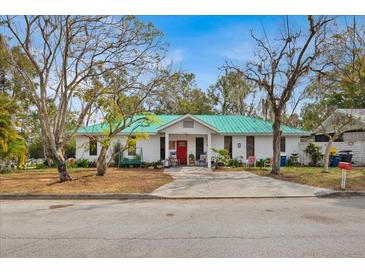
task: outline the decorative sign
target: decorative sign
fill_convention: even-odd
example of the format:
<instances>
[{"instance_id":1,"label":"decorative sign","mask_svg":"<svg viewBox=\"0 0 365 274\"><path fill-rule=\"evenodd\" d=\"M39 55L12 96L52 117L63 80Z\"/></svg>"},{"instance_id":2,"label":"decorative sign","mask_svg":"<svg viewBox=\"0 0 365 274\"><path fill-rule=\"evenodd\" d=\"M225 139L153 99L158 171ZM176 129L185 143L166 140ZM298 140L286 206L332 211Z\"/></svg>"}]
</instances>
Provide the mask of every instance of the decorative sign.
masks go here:
<instances>
[{"instance_id":1,"label":"decorative sign","mask_svg":"<svg viewBox=\"0 0 365 274\"><path fill-rule=\"evenodd\" d=\"M343 138L345 142L352 142L361 141L365 141L365 132L347 132L343 134Z\"/></svg>"}]
</instances>

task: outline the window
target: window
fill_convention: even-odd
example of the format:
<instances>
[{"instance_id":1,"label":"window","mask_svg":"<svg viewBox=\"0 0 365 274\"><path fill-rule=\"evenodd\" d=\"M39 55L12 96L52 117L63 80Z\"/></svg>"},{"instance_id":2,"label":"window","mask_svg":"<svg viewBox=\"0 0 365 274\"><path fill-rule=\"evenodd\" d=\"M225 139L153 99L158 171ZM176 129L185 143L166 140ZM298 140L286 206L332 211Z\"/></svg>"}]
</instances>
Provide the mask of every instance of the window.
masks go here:
<instances>
[{"instance_id":1,"label":"window","mask_svg":"<svg viewBox=\"0 0 365 274\"><path fill-rule=\"evenodd\" d=\"M232 136L224 136L224 149L228 151L229 153L229 155L232 159Z\"/></svg>"},{"instance_id":2,"label":"window","mask_svg":"<svg viewBox=\"0 0 365 274\"><path fill-rule=\"evenodd\" d=\"M248 158L250 156L255 156L255 141L254 136L246 136L246 158Z\"/></svg>"},{"instance_id":3,"label":"window","mask_svg":"<svg viewBox=\"0 0 365 274\"><path fill-rule=\"evenodd\" d=\"M188 120L184 120L183 123L183 128L194 128L194 121Z\"/></svg>"},{"instance_id":4,"label":"window","mask_svg":"<svg viewBox=\"0 0 365 274\"><path fill-rule=\"evenodd\" d=\"M136 141L135 137L130 137L128 141L128 156L135 156L136 154Z\"/></svg>"},{"instance_id":5,"label":"window","mask_svg":"<svg viewBox=\"0 0 365 274\"><path fill-rule=\"evenodd\" d=\"M186 141L179 141L178 144L179 147L186 147Z\"/></svg>"},{"instance_id":6,"label":"window","mask_svg":"<svg viewBox=\"0 0 365 274\"><path fill-rule=\"evenodd\" d=\"M282 152L286 152L286 138L285 137L281 137L280 142L281 153Z\"/></svg>"},{"instance_id":7,"label":"window","mask_svg":"<svg viewBox=\"0 0 365 274\"><path fill-rule=\"evenodd\" d=\"M315 135L315 142L328 142L329 140L328 136L322 135Z\"/></svg>"},{"instance_id":8,"label":"window","mask_svg":"<svg viewBox=\"0 0 365 274\"><path fill-rule=\"evenodd\" d=\"M169 150L176 150L176 141L169 141Z\"/></svg>"},{"instance_id":9,"label":"window","mask_svg":"<svg viewBox=\"0 0 365 274\"><path fill-rule=\"evenodd\" d=\"M315 142L327 142L329 141L329 137L325 135L315 135L314 140L315 138ZM341 142L345 141L343 139L343 134L342 134L335 140L333 141L337 142ZM332 136L334 135L332 134L331 134Z\"/></svg>"},{"instance_id":10,"label":"window","mask_svg":"<svg viewBox=\"0 0 365 274\"><path fill-rule=\"evenodd\" d=\"M96 156L97 154L97 139L94 137L90 137L89 140L89 155L92 156Z\"/></svg>"}]
</instances>

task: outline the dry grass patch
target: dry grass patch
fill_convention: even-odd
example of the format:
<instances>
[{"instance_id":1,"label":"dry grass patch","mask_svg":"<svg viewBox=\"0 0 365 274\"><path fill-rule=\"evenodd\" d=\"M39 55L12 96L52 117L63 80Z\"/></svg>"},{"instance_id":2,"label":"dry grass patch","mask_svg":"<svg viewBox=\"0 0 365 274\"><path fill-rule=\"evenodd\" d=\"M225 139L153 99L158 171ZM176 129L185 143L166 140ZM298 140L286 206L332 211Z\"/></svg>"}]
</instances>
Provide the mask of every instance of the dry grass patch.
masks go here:
<instances>
[{"instance_id":1,"label":"dry grass patch","mask_svg":"<svg viewBox=\"0 0 365 274\"><path fill-rule=\"evenodd\" d=\"M72 181L61 183L58 180L58 174L56 169L30 170L22 171L14 173L0 175L0 193L29 194L86 194L109 193L148 193L172 180L171 176L162 172L161 170L149 169L142 169L134 168L126 169L110 168L105 176L95 176L96 169L80 169L69 170L74 180Z\"/></svg>"},{"instance_id":2,"label":"dry grass patch","mask_svg":"<svg viewBox=\"0 0 365 274\"><path fill-rule=\"evenodd\" d=\"M341 170L337 168L330 168L328 173L322 173L322 167L281 167L281 176L274 176L270 174L271 168L265 168L262 169L258 168L238 168L218 169L218 171L249 171L262 176L268 176L280 179L298 183L302 184L339 190L341 181ZM351 190L365 190L365 167L355 167L347 173L346 189Z\"/></svg>"}]
</instances>

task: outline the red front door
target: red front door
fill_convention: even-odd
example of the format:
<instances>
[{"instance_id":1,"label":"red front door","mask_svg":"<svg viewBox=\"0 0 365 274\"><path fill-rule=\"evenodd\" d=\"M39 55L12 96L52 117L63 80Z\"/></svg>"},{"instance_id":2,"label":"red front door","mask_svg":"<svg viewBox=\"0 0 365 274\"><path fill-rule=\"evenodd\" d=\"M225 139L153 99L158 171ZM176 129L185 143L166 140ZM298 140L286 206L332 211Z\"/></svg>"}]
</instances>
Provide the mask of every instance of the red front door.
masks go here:
<instances>
[{"instance_id":1,"label":"red front door","mask_svg":"<svg viewBox=\"0 0 365 274\"><path fill-rule=\"evenodd\" d=\"M177 158L180 162L180 164L187 164L187 141L177 141Z\"/></svg>"}]
</instances>

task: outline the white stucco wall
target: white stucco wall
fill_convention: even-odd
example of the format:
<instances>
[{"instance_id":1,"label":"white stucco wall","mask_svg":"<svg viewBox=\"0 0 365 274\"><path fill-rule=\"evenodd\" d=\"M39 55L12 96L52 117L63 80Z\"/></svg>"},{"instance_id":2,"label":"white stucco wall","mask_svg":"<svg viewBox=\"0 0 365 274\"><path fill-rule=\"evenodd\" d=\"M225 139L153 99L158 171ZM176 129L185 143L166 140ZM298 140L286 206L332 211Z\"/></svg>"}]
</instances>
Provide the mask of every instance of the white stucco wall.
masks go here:
<instances>
[{"instance_id":1,"label":"white stucco wall","mask_svg":"<svg viewBox=\"0 0 365 274\"><path fill-rule=\"evenodd\" d=\"M255 155L257 159L259 159L272 158L273 154L273 137L271 136L255 136ZM295 153L299 153L299 147L300 137L296 136L285 136L286 140L286 151L280 154L288 157L292 154Z\"/></svg>"},{"instance_id":2,"label":"white stucco wall","mask_svg":"<svg viewBox=\"0 0 365 274\"><path fill-rule=\"evenodd\" d=\"M142 147L143 153L143 161L146 162L152 162L159 161L160 159L160 135L150 135L148 139L144 140L145 139L137 139L136 146L138 148Z\"/></svg>"},{"instance_id":3,"label":"white stucco wall","mask_svg":"<svg viewBox=\"0 0 365 274\"><path fill-rule=\"evenodd\" d=\"M194 129L184 129L181 122L179 127L178 125L170 127L168 131L170 134L170 140L188 140L188 154L195 154L196 150L195 141L196 143L196 137L204 137L204 151L208 152L207 135L212 131L196 123ZM136 147L142 147L143 151L143 161L148 162L160 161L160 137L165 135L163 134L159 134L155 135L150 135L148 140L138 139ZM272 136L255 136L255 155L257 159L272 158ZM96 160L100 152L101 145L98 143L98 155L95 156L89 155L89 138L85 136L76 136L76 159L82 159ZM233 158L242 159L246 159L246 136L242 135L232 135L232 154ZM294 136L286 136L286 153L282 153L282 155L290 156L293 153L300 153L299 145L300 137ZM212 133L212 148L223 149L224 147L224 136ZM110 157L112 153L112 149L115 143L120 142L123 146L125 143L125 136L119 136L113 139L112 145L108 155ZM185 131L190 130L196 133L193 135L187 135ZM125 151L125 156L127 156L127 151ZM238 146L240 142L240 149Z\"/></svg>"},{"instance_id":4,"label":"white stucco wall","mask_svg":"<svg viewBox=\"0 0 365 274\"><path fill-rule=\"evenodd\" d=\"M272 152L273 148L273 140L272 136L255 136L255 155L256 159L260 159L271 158L273 154Z\"/></svg>"},{"instance_id":5,"label":"white stucco wall","mask_svg":"<svg viewBox=\"0 0 365 274\"><path fill-rule=\"evenodd\" d=\"M221 135L214 134L213 136L212 134L212 147L218 149L224 149L224 137Z\"/></svg>"},{"instance_id":6,"label":"white stucco wall","mask_svg":"<svg viewBox=\"0 0 365 274\"><path fill-rule=\"evenodd\" d=\"M97 160L98 156L100 152L101 148L100 144L97 145L97 155L89 155L89 137L85 136L77 136L76 139L76 159L87 159L91 161L96 160Z\"/></svg>"},{"instance_id":7,"label":"white stucco wall","mask_svg":"<svg viewBox=\"0 0 365 274\"><path fill-rule=\"evenodd\" d=\"M299 145L300 141L300 137L296 137L290 136L292 137L286 137L286 156L289 156L294 153L298 154L300 153L300 149Z\"/></svg>"},{"instance_id":8,"label":"white stucco wall","mask_svg":"<svg viewBox=\"0 0 365 274\"><path fill-rule=\"evenodd\" d=\"M87 136L77 136L76 139L76 159L87 159L91 161L93 161L97 160L101 150L101 145L99 142L97 145L97 155L90 155L89 152L89 137ZM113 152L113 149L114 145L119 141L123 146L125 143L125 138L122 136L118 136L114 138L113 139L110 148L107 155L107 159L109 160ZM101 138L103 137L98 137Z\"/></svg>"}]
</instances>

